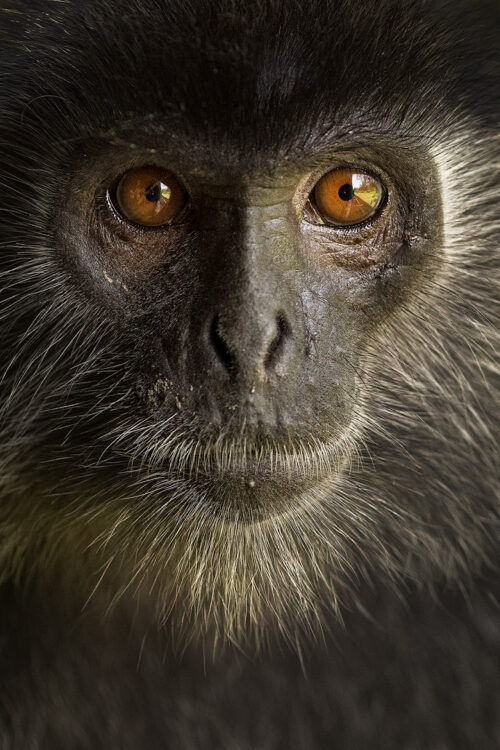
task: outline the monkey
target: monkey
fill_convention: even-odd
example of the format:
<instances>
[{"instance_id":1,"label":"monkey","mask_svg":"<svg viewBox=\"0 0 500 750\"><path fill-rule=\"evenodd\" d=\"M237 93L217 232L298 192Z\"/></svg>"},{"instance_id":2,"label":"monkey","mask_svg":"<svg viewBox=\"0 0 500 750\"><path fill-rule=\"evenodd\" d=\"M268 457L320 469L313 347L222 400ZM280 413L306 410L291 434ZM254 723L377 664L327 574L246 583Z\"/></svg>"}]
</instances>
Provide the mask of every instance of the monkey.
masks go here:
<instances>
[{"instance_id":1,"label":"monkey","mask_svg":"<svg viewBox=\"0 0 500 750\"><path fill-rule=\"evenodd\" d=\"M491 0L253 0L10 0L0 10L0 746L2 750L181 749L274 750L453 750L497 747L500 740L500 668L498 443L499 9Z\"/></svg>"}]
</instances>

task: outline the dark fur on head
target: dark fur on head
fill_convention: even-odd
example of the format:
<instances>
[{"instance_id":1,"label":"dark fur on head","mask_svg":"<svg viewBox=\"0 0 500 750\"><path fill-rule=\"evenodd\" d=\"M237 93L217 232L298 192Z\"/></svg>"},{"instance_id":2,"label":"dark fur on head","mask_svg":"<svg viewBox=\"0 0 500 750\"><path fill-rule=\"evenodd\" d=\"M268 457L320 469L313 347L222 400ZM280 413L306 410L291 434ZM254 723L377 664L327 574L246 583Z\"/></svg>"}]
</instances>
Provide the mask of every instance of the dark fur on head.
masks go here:
<instances>
[{"instance_id":1,"label":"dark fur on head","mask_svg":"<svg viewBox=\"0 0 500 750\"><path fill-rule=\"evenodd\" d=\"M20 0L0 12L0 188L1 378L0 395L0 575L5 579L46 579L71 567L70 577L102 586L109 600L153 585L161 618L179 606L181 621L234 636L250 629L259 634L270 621L290 637L321 619L323 611L350 599L360 578L411 578L428 585L438 580L461 581L491 558L498 531L497 412L494 385L499 328L493 303L498 294L498 125L500 81L493 34L480 18L499 23L495 4L393 0L286 2L147 0L68 2ZM230 511L238 486L223 470L231 451L240 455L243 476L250 451L232 433L210 434L201 442L195 417L174 407L166 414L165 380L140 381L138 363L146 356L137 327L149 304L124 324L120 310L104 302L106 281L94 282L92 266L83 270L74 259L80 225L76 210L66 207L68 194L85 197L86 185L78 186L80 170L117 148L143 149L135 140L137 124L155 140L167 131L171 148L185 141L210 164L249 164L263 171L344 138L355 152L377 147L401 185L411 173L433 194L438 217L432 249L424 252L414 280L393 292L406 264L380 269L381 316L354 356L353 420L336 444L311 430L285 451L269 437L268 449L290 476L290 494L304 462L310 462L300 502L265 519L257 510ZM171 271L177 281L165 308L191 298L181 255ZM205 464L217 466L222 513L212 511L212 486L202 484ZM281 503L282 485L275 490L271 470L266 491L270 503ZM419 203L416 186L405 185L410 202ZM430 238L407 237L408 249ZM167 457L179 471L161 470Z\"/></svg>"}]
</instances>

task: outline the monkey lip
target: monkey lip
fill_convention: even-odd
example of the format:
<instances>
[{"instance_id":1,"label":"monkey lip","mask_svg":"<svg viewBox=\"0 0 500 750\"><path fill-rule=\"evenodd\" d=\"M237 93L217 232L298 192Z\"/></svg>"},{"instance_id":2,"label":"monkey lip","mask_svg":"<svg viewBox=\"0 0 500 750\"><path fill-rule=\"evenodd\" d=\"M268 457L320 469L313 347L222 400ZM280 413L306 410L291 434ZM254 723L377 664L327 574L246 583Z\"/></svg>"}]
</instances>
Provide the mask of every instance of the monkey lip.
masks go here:
<instances>
[{"instance_id":1,"label":"monkey lip","mask_svg":"<svg viewBox=\"0 0 500 750\"><path fill-rule=\"evenodd\" d=\"M337 471L345 456L346 448L344 439L328 441L312 440L279 441L275 440L254 441L250 446L240 438L234 441L186 442L170 447L160 464L163 471L191 480L210 481L231 480L251 489L264 482L277 482L281 484L307 480L319 480Z\"/></svg>"}]
</instances>

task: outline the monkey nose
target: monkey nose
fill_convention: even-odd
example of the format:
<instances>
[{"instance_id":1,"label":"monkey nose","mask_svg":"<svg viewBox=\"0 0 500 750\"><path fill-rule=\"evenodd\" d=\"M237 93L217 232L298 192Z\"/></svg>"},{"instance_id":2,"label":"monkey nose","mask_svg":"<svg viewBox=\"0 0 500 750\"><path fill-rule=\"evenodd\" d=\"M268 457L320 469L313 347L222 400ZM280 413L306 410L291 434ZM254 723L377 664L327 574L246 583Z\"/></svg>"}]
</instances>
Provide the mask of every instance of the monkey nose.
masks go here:
<instances>
[{"instance_id":1,"label":"monkey nose","mask_svg":"<svg viewBox=\"0 0 500 750\"><path fill-rule=\"evenodd\" d=\"M277 311L265 321L243 326L239 325L233 326L228 325L219 313L215 314L210 324L209 341L212 354L220 367L231 380L241 379L246 381L265 380L274 374L285 375L286 366L293 344L292 330L287 317L282 311Z\"/></svg>"}]
</instances>

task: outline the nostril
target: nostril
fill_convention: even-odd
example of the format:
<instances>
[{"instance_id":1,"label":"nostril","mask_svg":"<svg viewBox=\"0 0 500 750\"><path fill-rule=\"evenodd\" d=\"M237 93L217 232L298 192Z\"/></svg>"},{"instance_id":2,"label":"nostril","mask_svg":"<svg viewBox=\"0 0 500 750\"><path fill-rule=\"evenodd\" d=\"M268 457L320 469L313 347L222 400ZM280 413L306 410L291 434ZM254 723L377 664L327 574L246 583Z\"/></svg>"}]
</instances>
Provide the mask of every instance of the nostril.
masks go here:
<instances>
[{"instance_id":1,"label":"nostril","mask_svg":"<svg viewBox=\"0 0 500 750\"><path fill-rule=\"evenodd\" d=\"M280 360L284 352L287 340L291 338L292 334L291 328L284 314L279 312L276 317L276 334L270 343L264 360L264 368L268 374L272 372Z\"/></svg>"},{"instance_id":2,"label":"nostril","mask_svg":"<svg viewBox=\"0 0 500 750\"><path fill-rule=\"evenodd\" d=\"M220 319L218 314L216 314L213 319L210 329L210 340L220 361L231 376L235 375L237 371L237 363L235 355L231 351L221 334L220 329Z\"/></svg>"}]
</instances>

